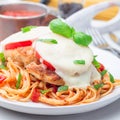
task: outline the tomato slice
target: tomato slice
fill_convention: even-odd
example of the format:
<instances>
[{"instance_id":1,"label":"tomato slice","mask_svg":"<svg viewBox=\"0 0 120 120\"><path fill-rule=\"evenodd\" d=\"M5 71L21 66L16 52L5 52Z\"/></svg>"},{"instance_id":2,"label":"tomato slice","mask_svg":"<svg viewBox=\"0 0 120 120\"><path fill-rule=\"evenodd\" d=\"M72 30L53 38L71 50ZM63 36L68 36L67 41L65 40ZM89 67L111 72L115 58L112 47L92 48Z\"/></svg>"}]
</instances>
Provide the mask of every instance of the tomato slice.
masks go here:
<instances>
[{"instance_id":1,"label":"tomato slice","mask_svg":"<svg viewBox=\"0 0 120 120\"><path fill-rule=\"evenodd\" d=\"M0 83L2 83L6 78L4 75L0 75Z\"/></svg>"},{"instance_id":2,"label":"tomato slice","mask_svg":"<svg viewBox=\"0 0 120 120\"><path fill-rule=\"evenodd\" d=\"M32 102L39 102L40 92L37 88L36 88L35 87L32 93L31 98Z\"/></svg>"},{"instance_id":3,"label":"tomato slice","mask_svg":"<svg viewBox=\"0 0 120 120\"><path fill-rule=\"evenodd\" d=\"M52 90L55 94L57 92L58 88L56 85L53 85L53 90Z\"/></svg>"},{"instance_id":4,"label":"tomato slice","mask_svg":"<svg viewBox=\"0 0 120 120\"><path fill-rule=\"evenodd\" d=\"M55 71L55 69L53 65L47 61L43 59L43 61L42 61L44 65L46 65L49 70L54 71ZM41 59L42 58L38 52L36 50L36 55L37 59Z\"/></svg>"},{"instance_id":5,"label":"tomato slice","mask_svg":"<svg viewBox=\"0 0 120 120\"><path fill-rule=\"evenodd\" d=\"M45 60L43 60L43 64L45 64L49 70L54 71L55 71L55 69L52 64L48 62Z\"/></svg>"},{"instance_id":6,"label":"tomato slice","mask_svg":"<svg viewBox=\"0 0 120 120\"><path fill-rule=\"evenodd\" d=\"M59 87L53 84L48 83L46 84L47 88L52 88L52 90L55 94L57 92L58 88Z\"/></svg>"},{"instance_id":7,"label":"tomato slice","mask_svg":"<svg viewBox=\"0 0 120 120\"><path fill-rule=\"evenodd\" d=\"M38 58L36 59L38 59L42 58L38 52L36 51L35 55L36 54L35 56Z\"/></svg>"},{"instance_id":8,"label":"tomato slice","mask_svg":"<svg viewBox=\"0 0 120 120\"><path fill-rule=\"evenodd\" d=\"M97 69L102 72L104 69L105 71L105 68L103 64L101 63L100 62L100 67Z\"/></svg>"},{"instance_id":9,"label":"tomato slice","mask_svg":"<svg viewBox=\"0 0 120 120\"><path fill-rule=\"evenodd\" d=\"M21 41L17 42L9 43L5 45L5 50L14 49L19 48L17 47L22 47L31 46L32 45L32 41L30 40L26 40L28 41Z\"/></svg>"}]
</instances>

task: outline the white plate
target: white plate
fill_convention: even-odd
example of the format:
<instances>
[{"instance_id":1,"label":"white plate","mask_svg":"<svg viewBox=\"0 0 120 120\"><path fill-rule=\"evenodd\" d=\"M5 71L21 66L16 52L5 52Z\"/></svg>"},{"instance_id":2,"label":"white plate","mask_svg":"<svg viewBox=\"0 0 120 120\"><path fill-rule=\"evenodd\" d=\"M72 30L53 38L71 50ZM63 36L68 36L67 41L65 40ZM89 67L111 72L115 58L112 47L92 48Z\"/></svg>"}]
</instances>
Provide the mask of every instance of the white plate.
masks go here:
<instances>
[{"instance_id":1,"label":"white plate","mask_svg":"<svg viewBox=\"0 0 120 120\"><path fill-rule=\"evenodd\" d=\"M62 106L58 107L50 106L43 104L40 103L24 102L10 101L0 97L0 106L8 109L20 112L32 114L47 115L61 115L70 114L81 113L90 111L98 109L107 105L113 102L119 98L120 98L120 87L116 87L114 91L110 94L95 102L87 104L81 105ZM108 70L110 72L116 77L114 78L120 79L120 59L119 59L112 54L108 52L104 51L94 47L90 47L92 48L95 55L98 55L98 57L97 57L100 62L103 63Z\"/></svg>"},{"instance_id":2,"label":"white plate","mask_svg":"<svg viewBox=\"0 0 120 120\"><path fill-rule=\"evenodd\" d=\"M111 38L109 33L103 33L103 36L106 42L108 43L112 48L114 48L115 50L118 50L120 52L120 30L115 30L115 31L112 31L113 34L119 39L119 42L117 43L117 42L115 42L114 40L112 40L112 38ZM105 25L106 24L106 21L101 21L101 20L94 20L92 21L92 26L96 27L97 28L98 27L98 28ZM119 44L118 44L119 43Z\"/></svg>"}]
</instances>

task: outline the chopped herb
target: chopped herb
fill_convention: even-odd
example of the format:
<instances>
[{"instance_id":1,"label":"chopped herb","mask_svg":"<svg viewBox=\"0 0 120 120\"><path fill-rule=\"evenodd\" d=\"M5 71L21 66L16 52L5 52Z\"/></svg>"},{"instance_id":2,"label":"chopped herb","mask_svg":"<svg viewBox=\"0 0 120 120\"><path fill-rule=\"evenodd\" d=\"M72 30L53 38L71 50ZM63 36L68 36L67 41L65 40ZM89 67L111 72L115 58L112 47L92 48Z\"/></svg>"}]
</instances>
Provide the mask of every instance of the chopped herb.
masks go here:
<instances>
[{"instance_id":1,"label":"chopped herb","mask_svg":"<svg viewBox=\"0 0 120 120\"><path fill-rule=\"evenodd\" d=\"M96 57L95 55L92 62L95 67L98 68L100 67L100 63L96 60L97 55Z\"/></svg>"},{"instance_id":2,"label":"chopped herb","mask_svg":"<svg viewBox=\"0 0 120 120\"><path fill-rule=\"evenodd\" d=\"M92 37L91 36L86 34L82 32L77 32L73 35L73 39L75 43L80 45L87 46L92 42Z\"/></svg>"},{"instance_id":3,"label":"chopped herb","mask_svg":"<svg viewBox=\"0 0 120 120\"><path fill-rule=\"evenodd\" d=\"M58 91L57 89L58 92L67 91L68 90L68 86L64 85L66 86L62 86L58 87Z\"/></svg>"},{"instance_id":4,"label":"chopped herb","mask_svg":"<svg viewBox=\"0 0 120 120\"><path fill-rule=\"evenodd\" d=\"M27 26L23 28L21 28L21 31L24 33L31 31L31 29L38 27L36 26Z\"/></svg>"},{"instance_id":5,"label":"chopped herb","mask_svg":"<svg viewBox=\"0 0 120 120\"><path fill-rule=\"evenodd\" d=\"M19 89L22 77L21 73L19 73L18 76L16 85L16 89Z\"/></svg>"},{"instance_id":6,"label":"chopped herb","mask_svg":"<svg viewBox=\"0 0 120 120\"><path fill-rule=\"evenodd\" d=\"M4 53L0 53L0 59L2 62L3 64L5 62L5 58Z\"/></svg>"},{"instance_id":7,"label":"chopped herb","mask_svg":"<svg viewBox=\"0 0 120 120\"><path fill-rule=\"evenodd\" d=\"M49 90L40 90L41 93L44 94L49 92Z\"/></svg>"},{"instance_id":8,"label":"chopped herb","mask_svg":"<svg viewBox=\"0 0 120 120\"><path fill-rule=\"evenodd\" d=\"M51 21L49 25L51 30L55 33L61 35L65 37L70 38L72 37L74 32L75 32L75 30L67 24L60 19L55 19Z\"/></svg>"},{"instance_id":9,"label":"chopped herb","mask_svg":"<svg viewBox=\"0 0 120 120\"><path fill-rule=\"evenodd\" d=\"M104 84L102 83L94 85L94 87L97 91L99 88L102 88Z\"/></svg>"},{"instance_id":10,"label":"chopped herb","mask_svg":"<svg viewBox=\"0 0 120 120\"><path fill-rule=\"evenodd\" d=\"M0 69L6 69L6 66L3 64L1 64L0 67Z\"/></svg>"},{"instance_id":11,"label":"chopped herb","mask_svg":"<svg viewBox=\"0 0 120 120\"><path fill-rule=\"evenodd\" d=\"M76 64L85 64L85 60L74 60L73 63Z\"/></svg>"},{"instance_id":12,"label":"chopped herb","mask_svg":"<svg viewBox=\"0 0 120 120\"><path fill-rule=\"evenodd\" d=\"M115 81L113 76L110 72L109 75L111 84L112 83L116 82Z\"/></svg>"},{"instance_id":13,"label":"chopped herb","mask_svg":"<svg viewBox=\"0 0 120 120\"><path fill-rule=\"evenodd\" d=\"M5 62L5 58L4 53L0 53L0 58L1 62L0 69L6 69Z\"/></svg>"},{"instance_id":14,"label":"chopped herb","mask_svg":"<svg viewBox=\"0 0 120 120\"><path fill-rule=\"evenodd\" d=\"M102 77L107 73L107 70L104 70L100 73Z\"/></svg>"},{"instance_id":15,"label":"chopped herb","mask_svg":"<svg viewBox=\"0 0 120 120\"><path fill-rule=\"evenodd\" d=\"M38 41L44 42L50 44L57 44L57 40L53 39L38 39Z\"/></svg>"}]
</instances>

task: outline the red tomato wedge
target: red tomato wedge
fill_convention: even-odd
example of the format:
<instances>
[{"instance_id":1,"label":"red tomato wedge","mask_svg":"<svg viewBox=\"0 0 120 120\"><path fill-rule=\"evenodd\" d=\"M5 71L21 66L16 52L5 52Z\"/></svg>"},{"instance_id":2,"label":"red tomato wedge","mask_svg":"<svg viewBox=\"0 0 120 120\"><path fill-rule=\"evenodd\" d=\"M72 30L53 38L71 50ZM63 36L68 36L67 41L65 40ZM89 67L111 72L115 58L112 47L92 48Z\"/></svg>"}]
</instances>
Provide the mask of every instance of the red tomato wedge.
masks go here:
<instances>
[{"instance_id":1,"label":"red tomato wedge","mask_svg":"<svg viewBox=\"0 0 120 120\"><path fill-rule=\"evenodd\" d=\"M57 85L47 83L47 85L46 83L47 88L52 88L52 90L55 94L57 91L59 86L55 86Z\"/></svg>"},{"instance_id":2,"label":"red tomato wedge","mask_svg":"<svg viewBox=\"0 0 120 120\"><path fill-rule=\"evenodd\" d=\"M55 69L53 65L47 61L43 59L43 64L46 65L49 70L54 71L55 71ZM37 59L41 59L42 58L38 52L36 50L36 55Z\"/></svg>"},{"instance_id":3,"label":"red tomato wedge","mask_svg":"<svg viewBox=\"0 0 120 120\"><path fill-rule=\"evenodd\" d=\"M55 69L52 64L48 62L45 60L43 60L43 64L46 65L49 70L54 71L55 71Z\"/></svg>"},{"instance_id":4,"label":"red tomato wedge","mask_svg":"<svg viewBox=\"0 0 120 120\"><path fill-rule=\"evenodd\" d=\"M105 68L103 64L101 63L100 62L100 67L97 69L102 72L104 69L105 71Z\"/></svg>"},{"instance_id":5,"label":"red tomato wedge","mask_svg":"<svg viewBox=\"0 0 120 120\"><path fill-rule=\"evenodd\" d=\"M26 40L28 41L21 41L17 42L9 43L5 45L5 50L15 49L20 47L24 47L31 46L32 45L32 41L30 40Z\"/></svg>"},{"instance_id":6,"label":"red tomato wedge","mask_svg":"<svg viewBox=\"0 0 120 120\"><path fill-rule=\"evenodd\" d=\"M36 54L35 56L38 58L36 59L38 59L42 58L38 52L36 51L35 55Z\"/></svg>"},{"instance_id":7,"label":"red tomato wedge","mask_svg":"<svg viewBox=\"0 0 120 120\"><path fill-rule=\"evenodd\" d=\"M32 93L31 98L32 102L39 102L40 91L36 88L35 87Z\"/></svg>"},{"instance_id":8,"label":"red tomato wedge","mask_svg":"<svg viewBox=\"0 0 120 120\"><path fill-rule=\"evenodd\" d=\"M2 83L6 78L4 75L0 75L0 83Z\"/></svg>"},{"instance_id":9,"label":"red tomato wedge","mask_svg":"<svg viewBox=\"0 0 120 120\"><path fill-rule=\"evenodd\" d=\"M53 90L52 90L55 94L57 92L58 88L56 85L53 85Z\"/></svg>"}]
</instances>

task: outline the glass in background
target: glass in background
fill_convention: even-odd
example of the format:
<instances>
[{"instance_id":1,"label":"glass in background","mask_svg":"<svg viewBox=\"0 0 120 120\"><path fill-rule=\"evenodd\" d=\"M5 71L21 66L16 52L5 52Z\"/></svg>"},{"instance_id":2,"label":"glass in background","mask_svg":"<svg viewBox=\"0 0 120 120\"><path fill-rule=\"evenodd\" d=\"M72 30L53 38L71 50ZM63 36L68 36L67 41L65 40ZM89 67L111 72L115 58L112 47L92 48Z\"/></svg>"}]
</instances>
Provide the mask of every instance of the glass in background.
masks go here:
<instances>
[{"instance_id":1,"label":"glass in background","mask_svg":"<svg viewBox=\"0 0 120 120\"><path fill-rule=\"evenodd\" d=\"M60 16L63 18L67 18L68 17L79 10L81 10L83 8L84 0L59 0L58 3L58 7Z\"/></svg>"}]
</instances>

